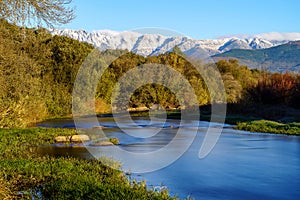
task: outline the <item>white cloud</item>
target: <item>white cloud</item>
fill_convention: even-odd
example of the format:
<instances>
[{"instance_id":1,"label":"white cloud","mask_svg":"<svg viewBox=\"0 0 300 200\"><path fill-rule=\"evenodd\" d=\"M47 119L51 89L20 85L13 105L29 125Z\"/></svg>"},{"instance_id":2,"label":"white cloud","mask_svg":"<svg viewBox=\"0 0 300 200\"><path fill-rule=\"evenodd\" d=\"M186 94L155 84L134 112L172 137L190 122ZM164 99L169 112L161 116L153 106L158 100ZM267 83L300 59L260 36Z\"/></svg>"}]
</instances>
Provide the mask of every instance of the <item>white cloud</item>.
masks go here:
<instances>
[{"instance_id":1,"label":"white cloud","mask_svg":"<svg viewBox=\"0 0 300 200\"><path fill-rule=\"evenodd\" d=\"M256 34L253 36L258 37L269 40L281 40L279 41L284 40L300 40L300 33L295 32L285 33L273 32L268 33Z\"/></svg>"},{"instance_id":2,"label":"white cloud","mask_svg":"<svg viewBox=\"0 0 300 200\"><path fill-rule=\"evenodd\" d=\"M237 37L235 38L245 39L253 37L253 35L247 34L227 34L229 35L225 35L217 37L217 39L223 39Z\"/></svg>"}]
</instances>

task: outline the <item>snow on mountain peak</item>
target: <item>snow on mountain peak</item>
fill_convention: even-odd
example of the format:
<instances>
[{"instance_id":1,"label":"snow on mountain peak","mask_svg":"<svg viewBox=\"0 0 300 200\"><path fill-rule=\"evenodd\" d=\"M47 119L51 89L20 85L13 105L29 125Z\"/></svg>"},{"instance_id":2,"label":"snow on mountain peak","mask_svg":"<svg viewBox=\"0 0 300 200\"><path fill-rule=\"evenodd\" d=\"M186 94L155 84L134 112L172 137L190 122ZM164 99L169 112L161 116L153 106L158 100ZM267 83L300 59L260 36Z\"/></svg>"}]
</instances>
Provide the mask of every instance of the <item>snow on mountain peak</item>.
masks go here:
<instances>
[{"instance_id":1,"label":"snow on mountain peak","mask_svg":"<svg viewBox=\"0 0 300 200\"><path fill-rule=\"evenodd\" d=\"M126 49L128 50L144 56L155 55L161 54L172 50L177 45L185 54L194 56L201 49L207 52L208 55L212 55L224 52L233 49L257 49L268 48L288 42L289 40L274 40L276 34L274 33L268 35L264 34L255 35L255 37L230 37L211 40L198 40L182 36L166 36L158 34L143 34L141 33L128 31L120 32L109 30L103 30L88 32L83 30L57 29L53 29L49 32L54 35L61 35L70 37L74 39L92 44L101 50L112 49ZM291 40L293 36L300 39L300 32L288 35ZM273 40L265 39L269 37Z\"/></svg>"}]
</instances>

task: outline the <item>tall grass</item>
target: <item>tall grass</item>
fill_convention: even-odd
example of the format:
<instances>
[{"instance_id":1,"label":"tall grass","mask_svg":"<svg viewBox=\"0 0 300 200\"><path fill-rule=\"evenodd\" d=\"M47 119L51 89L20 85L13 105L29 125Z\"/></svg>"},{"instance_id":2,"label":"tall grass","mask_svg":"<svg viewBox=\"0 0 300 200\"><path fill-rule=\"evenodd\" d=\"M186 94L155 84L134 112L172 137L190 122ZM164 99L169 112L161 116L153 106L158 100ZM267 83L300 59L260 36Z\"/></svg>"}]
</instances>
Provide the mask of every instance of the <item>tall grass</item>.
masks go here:
<instances>
[{"instance_id":1,"label":"tall grass","mask_svg":"<svg viewBox=\"0 0 300 200\"><path fill-rule=\"evenodd\" d=\"M7 183L2 179L0 179L0 199L5 200L9 200L14 198L14 196L12 192L7 185Z\"/></svg>"}]
</instances>

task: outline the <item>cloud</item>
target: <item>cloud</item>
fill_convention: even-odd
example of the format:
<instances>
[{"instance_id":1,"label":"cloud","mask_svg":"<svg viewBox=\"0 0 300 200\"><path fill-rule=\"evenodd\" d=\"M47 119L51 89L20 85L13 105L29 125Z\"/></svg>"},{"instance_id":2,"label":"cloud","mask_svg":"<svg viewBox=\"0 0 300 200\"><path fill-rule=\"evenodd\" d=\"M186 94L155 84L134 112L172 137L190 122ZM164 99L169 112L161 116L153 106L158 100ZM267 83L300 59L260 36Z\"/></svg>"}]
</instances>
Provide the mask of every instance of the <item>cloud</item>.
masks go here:
<instances>
[{"instance_id":1,"label":"cloud","mask_svg":"<svg viewBox=\"0 0 300 200\"><path fill-rule=\"evenodd\" d=\"M255 35L245 34L226 34L228 35L218 36L217 39L223 39L236 37L235 38L245 39L253 37Z\"/></svg>"},{"instance_id":2,"label":"cloud","mask_svg":"<svg viewBox=\"0 0 300 200\"><path fill-rule=\"evenodd\" d=\"M252 34L235 34L227 35L219 37L217 38L227 38L236 37L242 39L252 38L255 37L264 39L269 40L275 40L279 41L288 40L292 41L296 40L300 40L300 33L296 32L288 32L284 33L278 32L268 32L270 33Z\"/></svg>"},{"instance_id":3,"label":"cloud","mask_svg":"<svg viewBox=\"0 0 300 200\"><path fill-rule=\"evenodd\" d=\"M258 37L269 40L281 40L279 41L284 40L300 40L300 33L295 32L285 33L273 32L268 33L256 34L253 36Z\"/></svg>"}]
</instances>

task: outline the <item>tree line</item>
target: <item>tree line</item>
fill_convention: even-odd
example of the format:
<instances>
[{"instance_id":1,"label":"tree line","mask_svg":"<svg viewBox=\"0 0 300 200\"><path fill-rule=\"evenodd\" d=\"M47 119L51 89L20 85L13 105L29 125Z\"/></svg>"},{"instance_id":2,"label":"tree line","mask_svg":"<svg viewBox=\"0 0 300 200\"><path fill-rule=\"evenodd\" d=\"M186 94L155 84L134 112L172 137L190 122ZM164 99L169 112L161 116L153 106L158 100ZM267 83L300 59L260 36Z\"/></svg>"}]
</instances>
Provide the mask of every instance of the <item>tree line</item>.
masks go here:
<instances>
[{"instance_id":1,"label":"tree line","mask_svg":"<svg viewBox=\"0 0 300 200\"><path fill-rule=\"evenodd\" d=\"M95 51L93 46L62 36L53 36L45 29L25 29L9 23L5 20L0 20L0 127L27 126L31 123L50 117L66 116L72 113L72 92L77 73L82 64L91 53ZM299 98L300 75L295 73L272 73L255 69L250 69L246 66L240 65L238 60L221 60L215 63L201 64L201 61L191 63L177 47L172 51L161 55L145 57L125 50L109 50L96 53L104 60L100 61L96 59L92 62L106 62L108 67L99 79L99 83L96 89L96 108L98 112L108 111L111 103L112 93L121 77L129 71L141 65L166 65L177 71L187 80L194 90L197 97L198 106L214 103L211 98L212 94L204 80L196 69L198 67L205 69L208 75L213 77L212 65L216 66L221 75L225 88L227 103L242 105L258 104L283 105L300 108ZM129 100L129 107L138 107L145 106L150 108L154 104L159 104L167 109L180 108L180 97L176 96L174 91L182 92L180 86L180 79L175 78L169 83L173 90L160 84L151 83L143 85L134 91ZM164 80L168 78L166 72L162 71L151 78L158 80ZM132 86L130 82L126 83L118 89L122 89ZM136 75L136 79L142 79L141 75ZM213 78L209 80L214 82Z\"/></svg>"},{"instance_id":2,"label":"tree line","mask_svg":"<svg viewBox=\"0 0 300 200\"><path fill-rule=\"evenodd\" d=\"M52 36L46 29L25 29L9 23L5 20L0 20L0 110L0 127L21 126L26 126L32 122L38 121L47 117L68 115L71 111L71 99L72 84L76 76L76 73L84 59L93 48L92 46L66 37Z\"/></svg>"}]
</instances>

